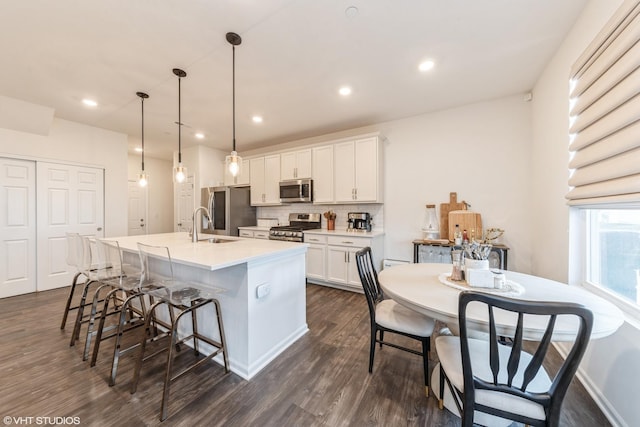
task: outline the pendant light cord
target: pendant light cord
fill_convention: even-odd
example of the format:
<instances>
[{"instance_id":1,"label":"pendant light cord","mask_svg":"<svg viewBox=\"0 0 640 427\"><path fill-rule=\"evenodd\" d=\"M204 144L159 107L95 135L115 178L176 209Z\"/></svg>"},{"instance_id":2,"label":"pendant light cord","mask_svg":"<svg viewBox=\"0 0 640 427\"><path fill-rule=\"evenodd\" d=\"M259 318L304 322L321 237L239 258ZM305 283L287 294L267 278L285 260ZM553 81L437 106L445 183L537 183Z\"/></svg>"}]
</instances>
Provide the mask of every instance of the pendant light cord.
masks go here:
<instances>
[{"instance_id":1,"label":"pendant light cord","mask_svg":"<svg viewBox=\"0 0 640 427\"><path fill-rule=\"evenodd\" d=\"M142 127L141 131L142 143L142 160L141 164L142 168L142 172L144 172L144 97L141 97L141 107Z\"/></svg>"},{"instance_id":2,"label":"pendant light cord","mask_svg":"<svg viewBox=\"0 0 640 427\"><path fill-rule=\"evenodd\" d=\"M233 111L232 113L233 135L233 151L236 151L236 146L235 123L235 45L232 45L232 107Z\"/></svg>"},{"instance_id":3,"label":"pendant light cord","mask_svg":"<svg viewBox=\"0 0 640 427\"><path fill-rule=\"evenodd\" d=\"M181 128L182 124L181 119L181 77L179 77L178 82L179 92L178 113L179 116L178 121L178 126L179 134L178 132L179 140L179 152L178 163L181 164Z\"/></svg>"}]
</instances>

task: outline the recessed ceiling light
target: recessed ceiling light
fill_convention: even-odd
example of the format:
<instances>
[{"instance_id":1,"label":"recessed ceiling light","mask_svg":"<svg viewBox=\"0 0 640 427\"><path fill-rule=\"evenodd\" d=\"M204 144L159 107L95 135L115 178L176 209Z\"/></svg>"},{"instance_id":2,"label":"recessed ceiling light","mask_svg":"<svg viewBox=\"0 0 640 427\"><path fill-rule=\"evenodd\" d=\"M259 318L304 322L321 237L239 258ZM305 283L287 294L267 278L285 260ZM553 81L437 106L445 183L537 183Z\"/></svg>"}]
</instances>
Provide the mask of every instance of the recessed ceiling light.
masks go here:
<instances>
[{"instance_id":1,"label":"recessed ceiling light","mask_svg":"<svg viewBox=\"0 0 640 427\"><path fill-rule=\"evenodd\" d=\"M347 86L344 86L339 89L339 94L343 96L347 96L351 94L352 90L351 88Z\"/></svg>"},{"instance_id":2,"label":"recessed ceiling light","mask_svg":"<svg viewBox=\"0 0 640 427\"><path fill-rule=\"evenodd\" d=\"M263 118L261 116L257 116L257 115L252 117L252 121L255 123L261 123L263 122Z\"/></svg>"},{"instance_id":3,"label":"recessed ceiling light","mask_svg":"<svg viewBox=\"0 0 640 427\"><path fill-rule=\"evenodd\" d=\"M204 139L205 135L202 133L196 133L195 136L198 139Z\"/></svg>"},{"instance_id":4,"label":"recessed ceiling light","mask_svg":"<svg viewBox=\"0 0 640 427\"><path fill-rule=\"evenodd\" d=\"M142 148L140 147L135 147L134 151L135 150L137 152L142 152Z\"/></svg>"},{"instance_id":5,"label":"recessed ceiling light","mask_svg":"<svg viewBox=\"0 0 640 427\"><path fill-rule=\"evenodd\" d=\"M95 107L99 104L95 101L90 99L86 99L86 98L82 100L82 102L85 106L94 107Z\"/></svg>"},{"instance_id":6,"label":"recessed ceiling light","mask_svg":"<svg viewBox=\"0 0 640 427\"><path fill-rule=\"evenodd\" d=\"M425 60L419 64L419 69L421 72L425 72L430 70L434 68L435 64L433 60Z\"/></svg>"}]
</instances>

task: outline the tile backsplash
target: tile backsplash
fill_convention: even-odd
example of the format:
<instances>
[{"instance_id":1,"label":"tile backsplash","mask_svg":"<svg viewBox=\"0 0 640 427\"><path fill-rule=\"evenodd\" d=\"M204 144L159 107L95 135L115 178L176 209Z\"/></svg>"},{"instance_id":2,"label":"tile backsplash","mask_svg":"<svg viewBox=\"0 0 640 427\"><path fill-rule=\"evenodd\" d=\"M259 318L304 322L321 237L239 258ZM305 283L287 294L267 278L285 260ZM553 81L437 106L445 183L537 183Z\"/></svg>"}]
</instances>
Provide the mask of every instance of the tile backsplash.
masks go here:
<instances>
[{"instance_id":1,"label":"tile backsplash","mask_svg":"<svg viewBox=\"0 0 640 427\"><path fill-rule=\"evenodd\" d=\"M314 205L310 203L302 203L279 206L257 207L257 218L277 218L281 225L287 225L289 213L318 213L322 214L330 210L336 213L336 229L346 229L347 225L347 214L350 212L367 212L371 214L372 218L372 226L373 230L383 230L383 204L363 204L341 205ZM322 216L322 228L327 228L326 219Z\"/></svg>"}]
</instances>

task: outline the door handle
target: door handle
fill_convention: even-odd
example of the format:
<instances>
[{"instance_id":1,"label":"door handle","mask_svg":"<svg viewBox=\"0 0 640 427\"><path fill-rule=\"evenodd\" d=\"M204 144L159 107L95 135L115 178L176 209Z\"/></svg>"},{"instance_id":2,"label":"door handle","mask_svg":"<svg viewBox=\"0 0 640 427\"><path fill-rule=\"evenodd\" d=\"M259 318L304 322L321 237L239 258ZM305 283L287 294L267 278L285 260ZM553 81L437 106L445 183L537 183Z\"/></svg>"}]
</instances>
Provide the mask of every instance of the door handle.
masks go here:
<instances>
[{"instance_id":1,"label":"door handle","mask_svg":"<svg viewBox=\"0 0 640 427\"><path fill-rule=\"evenodd\" d=\"M97 231L102 231L102 227L97 227Z\"/></svg>"}]
</instances>

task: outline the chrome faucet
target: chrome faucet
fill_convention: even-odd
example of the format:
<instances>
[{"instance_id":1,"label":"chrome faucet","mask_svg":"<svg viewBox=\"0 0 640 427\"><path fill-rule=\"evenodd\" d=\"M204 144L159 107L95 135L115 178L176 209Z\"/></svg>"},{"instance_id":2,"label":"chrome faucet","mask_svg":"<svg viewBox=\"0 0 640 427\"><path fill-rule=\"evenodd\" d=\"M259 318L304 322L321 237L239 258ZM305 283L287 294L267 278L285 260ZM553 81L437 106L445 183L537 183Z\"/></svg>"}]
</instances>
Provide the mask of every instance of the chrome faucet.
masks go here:
<instances>
[{"instance_id":1,"label":"chrome faucet","mask_svg":"<svg viewBox=\"0 0 640 427\"><path fill-rule=\"evenodd\" d=\"M198 240L198 235L197 231L198 227L197 219L198 215L197 215L199 211L203 211L202 215L206 217L208 221L211 221L210 215L208 209L202 206L201 206L195 209L193 213L192 222L192 242L197 242Z\"/></svg>"}]
</instances>

